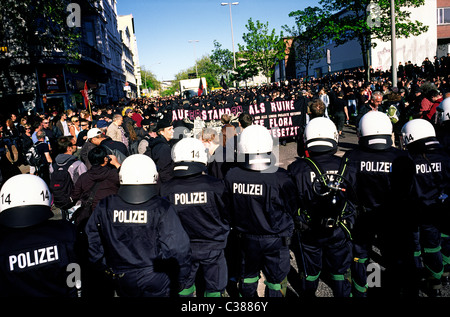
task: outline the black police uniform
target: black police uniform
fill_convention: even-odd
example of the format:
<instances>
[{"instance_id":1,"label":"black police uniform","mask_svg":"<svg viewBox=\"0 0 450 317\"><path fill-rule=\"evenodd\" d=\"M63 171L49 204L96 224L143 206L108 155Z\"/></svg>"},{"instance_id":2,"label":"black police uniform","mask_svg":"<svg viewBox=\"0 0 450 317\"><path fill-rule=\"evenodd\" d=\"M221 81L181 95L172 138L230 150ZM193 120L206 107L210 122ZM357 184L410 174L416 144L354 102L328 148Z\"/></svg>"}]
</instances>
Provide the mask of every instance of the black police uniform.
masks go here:
<instances>
[{"instance_id":1,"label":"black police uniform","mask_svg":"<svg viewBox=\"0 0 450 317\"><path fill-rule=\"evenodd\" d=\"M190 249L189 238L183 228L174 208L169 201L156 196L141 204L128 204L117 195L110 195L99 202L86 226L86 232L90 246L89 250L91 262L97 264L101 270L109 272L117 284L117 292L119 296L136 297L162 297L173 296L185 286L185 282L190 270Z\"/></svg>"},{"instance_id":2,"label":"black police uniform","mask_svg":"<svg viewBox=\"0 0 450 317\"><path fill-rule=\"evenodd\" d=\"M450 263L450 247L447 237L441 237L442 232L445 232L448 237L449 231L448 223L441 221L442 217L448 212L449 202L449 198L444 198L450 194L449 188L450 172L450 158L448 154L441 149L431 149L423 151L417 151L408 147L408 151L415 165L416 173L413 188L415 198L421 202L420 209L419 238L420 248L423 252L422 257L428 279L428 288L439 287L441 278L444 270L444 265L448 266Z\"/></svg>"},{"instance_id":3,"label":"black police uniform","mask_svg":"<svg viewBox=\"0 0 450 317\"><path fill-rule=\"evenodd\" d=\"M435 127L436 131L436 135L440 143L448 154L450 154L450 121L445 121L440 125L436 125Z\"/></svg>"},{"instance_id":4,"label":"black police uniform","mask_svg":"<svg viewBox=\"0 0 450 317\"><path fill-rule=\"evenodd\" d=\"M357 297L363 297L367 296L367 267L369 255L374 239L375 233L381 229L375 226L375 223L379 224L379 208L388 200L390 193L390 186L389 175L391 168L392 162L401 155L407 155L402 151L391 146L387 149L379 150L370 149L365 146L361 145L357 148L346 153L346 156L349 160L348 164L352 166L356 171L356 190L358 199L357 203L361 207L352 234L353 242L352 283L353 288L352 292L352 296ZM383 221L390 221L388 218Z\"/></svg>"},{"instance_id":5,"label":"black police uniform","mask_svg":"<svg viewBox=\"0 0 450 317\"><path fill-rule=\"evenodd\" d=\"M44 297L77 297L75 282L76 272L67 269L69 264L77 264L78 258L76 248L76 230L74 225L66 221L60 220L48 220L40 224L24 228L11 228L1 227L0 232L0 297L11 296ZM73 273L73 278L69 277Z\"/></svg>"},{"instance_id":6,"label":"black police uniform","mask_svg":"<svg viewBox=\"0 0 450 317\"><path fill-rule=\"evenodd\" d=\"M243 260L241 282L239 286L242 297L251 297L256 296L260 271L262 270L266 279L266 297L280 297L284 295L286 278L290 268L289 242L293 233L294 225L292 217L297 208L296 191L295 186L286 170L279 168L274 173L268 173L250 170L239 166L229 170L225 177L225 183L230 196L230 208L232 227L236 230L240 237L239 241Z\"/></svg>"},{"instance_id":7,"label":"black police uniform","mask_svg":"<svg viewBox=\"0 0 450 317\"><path fill-rule=\"evenodd\" d=\"M350 229L354 221L354 209L352 189L355 183L355 171L351 166L347 166L344 176L347 180L346 189L347 197L338 197L335 206L322 200L315 192L313 186L317 174L305 159L299 158L288 166L288 170L291 174L297 186L300 207L296 221L298 227L292 247L297 261L302 279L302 290L305 296L314 296L322 269L331 274L331 287L335 297L350 297L351 287L349 278L352 250L350 236ZM340 170L342 159L328 152L324 154L311 156L317 166L325 173L336 173Z\"/></svg>"},{"instance_id":8,"label":"black police uniform","mask_svg":"<svg viewBox=\"0 0 450 317\"><path fill-rule=\"evenodd\" d=\"M191 296L195 290L195 280L198 272L202 272L205 284L205 296L212 297L218 297L222 295L227 285L227 266L224 254L224 250L229 232L229 217L226 204L225 188L223 182L212 176L201 174L185 177L176 177L162 185L161 196L169 199L175 207L185 230L190 238L192 254L192 264L190 276L186 284L186 290L181 294Z\"/></svg>"}]
</instances>

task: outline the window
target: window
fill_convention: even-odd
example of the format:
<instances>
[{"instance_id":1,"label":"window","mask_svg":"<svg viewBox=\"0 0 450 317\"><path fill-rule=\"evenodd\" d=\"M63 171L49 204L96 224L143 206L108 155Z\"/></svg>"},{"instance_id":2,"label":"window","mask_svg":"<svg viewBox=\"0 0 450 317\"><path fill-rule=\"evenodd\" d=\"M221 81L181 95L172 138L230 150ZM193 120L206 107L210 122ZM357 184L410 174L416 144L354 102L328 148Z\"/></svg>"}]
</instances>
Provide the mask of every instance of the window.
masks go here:
<instances>
[{"instance_id":1,"label":"window","mask_svg":"<svg viewBox=\"0 0 450 317\"><path fill-rule=\"evenodd\" d=\"M93 22L89 21L86 21L85 24L85 29L84 29L86 33L86 42L91 46L95 46L95 33L94 26Z\"/></svg>"},{"instance_id":2,"label":"window","mask_svg":"<svg viewBox=\"0 0 450 317\"><path fill-rule=\"evenodd\" d=\"M438 25L449 24L450 24L450 8L438 8L437 11L437 19Z\"/></svg>"}]
</instances>

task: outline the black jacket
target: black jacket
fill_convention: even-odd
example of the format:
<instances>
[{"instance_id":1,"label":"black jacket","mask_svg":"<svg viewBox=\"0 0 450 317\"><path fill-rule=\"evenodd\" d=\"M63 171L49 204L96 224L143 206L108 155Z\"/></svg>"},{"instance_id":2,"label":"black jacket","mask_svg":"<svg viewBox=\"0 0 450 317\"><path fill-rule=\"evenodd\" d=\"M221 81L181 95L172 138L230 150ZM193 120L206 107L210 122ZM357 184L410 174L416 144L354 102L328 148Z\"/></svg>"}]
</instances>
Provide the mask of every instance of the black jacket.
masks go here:
<instances>
[{"instance_id":1,"label":"black jacket","mask_svg":"<svg viewBox=\"0 0 450 317\"><path fill-rule=\"evenodd\" d=\"M67 270L69 263L77 263L79 258L76 252L76 230L74 225L64 220L49 220L41 224L27 228L13 229L2 227L0 231L0 297L10 296L45 297L76 297L77 293L76 288L67 284L68 276L74 272Z\"/></svg>"},{"instance_id":2,"label":"black jacket","mask_svg":"<svg viewBox=\"0 0 450 317\"><path fill-rule=\"evenodd\" d=\"M349 163L356 171L356 184L357 196L360 204L370 211L378 208L383 204L388 201L390 189L390 174L392 162L401 155L406 155L405 152L393 147L386 150L376 151L360 147L350 151L346 154L349 159Z\"/></svg>"},{"instance_id":3,"label":"black jacket","mask_svg":"<svg viewBox=\"0 0 450 317\"><path fill-rule=\"evenodd\" d=\"M173 178L173 162L171 154L172 149L168 141L163 137L163 136L159 135L155 138L150 138L149 143L147 150L144 154L152 158L156 165L159 174L159 178L158 180L162 183L167 181Z\"/></svg>"},{"instance_id":4,"label":"black jacket","mask_svg":"<svg viewBox=\"0 0 450 317\"><path fill-rule=\"evenodd\" d=\"M189 239L172 204L158 195L141 204L137 205L126 203L117 195L111 195L100 201L86 225L86 232L89 244L90 261L120 274L132 271L146 270L155 267L155 274L161 274L165 267L163 261L176 261L178 268L178 281L182 288L190 270L190 246Z\"/></svg>"},{"instance_id":5,"label":"black jacket","mask_svg":"<svg viewBox=\"0 0 450 317\"><path fill-rule=\"evenodd\" d=\"M92 188L97 181L102 183L99 185L93 200L93 210L101 199L110 195L117 193L119 186L119 177L118 170L114 167L106 166L94 165L86 172L80 175L74 186L71 196L74 203L81 199L83 201L87 201Z\"/></svg>"},{"instance_id":6,"label":"black jacket","mask_svg":"<svg viewBox=\"0 0 450 317\"><path fill-rule=\"evenodd\" d=\"M242 233L256 235L276 235L280 237L287 237L292 235L293 231L293 216L297 210L297 202L295 185L287 171L281 168L273 173L267 173L249 170L240 167L236 167L229 170L225 177L225 182L230 198L230 206L232 226Z\"/></svg>"},{"instance_id":7,"label":"black jacket","mask_svg":"<svg viewBox=\"0 0 450 317\"><path fill-rule=\"evenodd\" d=\"M180 178L176 177L167 182L162 184L161 191L161 196L169 199L175 207L184 227L190 238L192 244L199 248L204 248L219 249L225 247L229 230L229 217L227 207L227 200L225 187L222 181L211 176L199 174L193 176Z\"/></svg>"},{"instance_id":8,"label":"black jacket","mask_svg":"<svg viewBox=\"0 0 450 317\"><path fill-rule=\"evenodd\" d=\"M353 190L355 183L355 170L352 166L348 165L345 170L344 176L347 181L344 185L346 188L346 192L338 192L336 204L332 205L327 199L333 197L329 195L321 197L318 193L321 193L321 188L317 182L316 173L305 160L300 158L295 161L288 166L288 170L291 174L297 187L297 195L301 212L299 220L306 223L309 222L312 227L321 223L326 218L338 218L351 220L355 213L355 194ZM342 160L339 156L328 153L314 156L312 158L317 166L325 173L337 173L341 166Z\"/></svg>"},{"instance_id":9,"label":"black jacket","mask_svg":"<svg viewBox=\"0 0 450 317\"><path fill-rule=\"evenodd\" d=\"M421 153L409 151L410 156L415 165L416 174L414 180L414 184L413 188L415 197L425 206L430 206L439 202L441 194L444 193L450 196L450 157L445 151L441 149L432 150Z\"/></svg>"}]
</instances>

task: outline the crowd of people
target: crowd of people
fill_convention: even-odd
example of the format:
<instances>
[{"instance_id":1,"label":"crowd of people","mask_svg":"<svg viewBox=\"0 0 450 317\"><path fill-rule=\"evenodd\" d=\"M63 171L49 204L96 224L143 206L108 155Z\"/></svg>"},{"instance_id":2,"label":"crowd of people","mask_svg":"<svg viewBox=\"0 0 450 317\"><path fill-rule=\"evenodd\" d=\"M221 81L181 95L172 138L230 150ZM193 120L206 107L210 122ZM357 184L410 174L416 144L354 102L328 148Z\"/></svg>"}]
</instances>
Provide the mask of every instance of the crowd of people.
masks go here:
<instances>
[{"instance_id":1,"label":"crowd of people","mask_svg":"<svg viewBox=\"0 0 450 317\"><path fill-rule=\"evenodd\" d=\"M75 296L81 291L66 285L67 273L56 276L45 269L51 267L62 273L71 262L81 264L82 296L199 296L212 297L229 296L256 297L261 271L265 278L265 295L271 297L286 296L292 251L298 266L301 296L315 296L319 278L326 279L336 297L368 297L367 269L373 243L380 247L386 270L383 290L387 295L418 296L420 288L432 296L437 295L450 271L449 219L442 210L448 209L450 162L448 155L449 92L448 76L443 58L441 64L430 69L428 62L410 72L408 65L399 69L399 82L393 87L385 73L372 73L369 82L361 70L342 72L316 79L291 80L258 87L216 91L187 100L176 96L135 100L104 106L58 112L52 109L45 113L11 114L1 126L1 175L0 242L7 265L0 267L0 295ZM307 115L296 140L298 157L288 168L274 167L273 140L267 128L254 124L248 109L255 102L298 99ZM237 106L243 109L234 123L229 115L222 115L222 132L206 127L194 138L175 136L171 113L176 108L205 109ZM345 123L358 129L359 147L340 158L336 153ZM188 121L176 121L186 129L193 128ZM39 159L38 163L31 162L33 149ZM53 220L59 213L63 220Z\"/></svg>"}]
</instances>

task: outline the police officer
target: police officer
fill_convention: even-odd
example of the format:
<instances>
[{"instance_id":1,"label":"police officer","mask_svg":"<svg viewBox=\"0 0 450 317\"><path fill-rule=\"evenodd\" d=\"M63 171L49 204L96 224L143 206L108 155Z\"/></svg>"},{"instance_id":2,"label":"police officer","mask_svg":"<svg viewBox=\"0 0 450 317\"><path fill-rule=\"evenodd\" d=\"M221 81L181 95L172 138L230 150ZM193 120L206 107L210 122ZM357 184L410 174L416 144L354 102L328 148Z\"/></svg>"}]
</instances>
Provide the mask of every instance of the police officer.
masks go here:
<instances>
[{"instance_id":1,"label":"police officer","mask_svg":"<svg viewBox=\"0 0 450 317\"><path fill-rule=\"evenodd\" d=\"M256 296L261 269L266 279L266 286L265 295L269 297L281 297L285 295L287 281L286 277L290 269L290 258L289 245L294 226L292 216L297 207L295 192L295 186L286 170L275 166L276 162L276 157L273 152L273 140L269 130L262 126L252 125L243 130L239 139L237 161L238 166L229 170L225 177L225 183L231 198L231 206L230 206L232 225L240 237L240 246L242 254L242 270L239 288L242 297L252 297Z\"/></svg>"},{"instance_id":2,"label":"police officer","mask_svg":"<svg viewBox=\"0 0 450 317\"><path fill-rule=\"evenodd\" d=\"M299 158L288 166L288 170L291 174L297 186L300 207L296 218L297 228L296 240L292 247L300 270L302 295L306 297L313 297L318 286L319 277L322 269L331 274L331 287L335 297L349 297L351 292L350 271L352 252L350 237L350 230L354 220L354 198L351 191L354 185L355 171L336 155L338 140L338 133L335 125L330 119L323 117L318 117L313 119L306 125L304 134L306 153L306 158Z\"/></svg>"},{"instance_id":3,"label":"police officer","mask_svg":"<svg viewBox=\"0 0 450 317\"><path fill-rule=\"evenodd\" d=\"M28 174L21 174L10 178L2 187L0 194L0 211L0 296L65 297L76 297L79 278L80 269L77 263L76 244L76 230L74 225L65 220L50 220L53 215L51 208L51 194L45 182L37 176ZM69 264L74 264L73 269L78 270L78 275L70 269ZM73 273L72 277L68 276Z\"/></svg>"},{"instance_id":4,"label":"police officer","mask_svg":"<svg viewBox=\"0 0 450 317\"><path fill-rule=\"evenodd\" d=\"M112 277L116 284L117 295L125 297L161 297L174 296L185 287L185 281L190 271L190 248L189 239L172 204L159 196L156 184L158 175L155 164L149 157L142 154L135 154L130 156L123 162L120 172L120 187L117 195L111 195L101 200L95 209L86 226L86 232L89 243L90 260L102 270L107 272Z\"/></svg>"},{"instance_id":5,"label":"police officer","mask_svg":"<svg viewBox=\"0 0 450 317\"><path fill-rule=\"evenodd\" d=\"M406 155L400 155L392 161L389 177L389 192L377 210L377 214L371 226L376 229L376 245L381 252L381 262L384 268L379 275L380 284L375 288L369 288L370 296L379 295L391 298L418 298L420 282L419 275L422 265L420 257L417 253L416 239L418 235L419 213L423 211L418 209L419 204L412 194L412 186L415 174L415 163Z\"/></svg>"},{"instance_id":6,"label":"police officer","mask_svg":"<svg viewBox=\"0 0 450 317\"><path fill-rule=\"evenodd\" d=\"M448 196L449 192L450 159L447 153L443 149L436 137L435 129L431 123L424 119L413 119L405 124L402 129L402 133L403 141L408 152L415 165L416 174L414 181L414 195L420 202L420 210L419 237L420 246L422 250L422 257L425 268L425 280L424 291L432 296L439 295L442 286L441 281L444 270L444 264L449 264L450 253L443 256L441 234L444 229L448 233L448 227L439 227L446 224L439 219L448 212L449 202Z\"/></svg>"},{"instance_id":7,"label":"police officer","mask_svg":"<svg viewBox=\"0 0 450 317\"><path fill-rule=\"evenodd\" d=\"M436 135L439 141L446 151L450 154L450 98L448 95L440 104L437 108L437 118L436 131Z\"/></svg>"},{"instance_id":8,"label":"police officer","mask_svg":"<svg viewBox=\"0 0 450 317\"><path fill-rule=\"evenodd\" d=\"M352 295L356 297L365 297L367 294L367 267L369 255L372 246L376 228L373 223L379 215L379 209L385 202L389 196L390 187L389 178L392 162L402 154L402 151L393 147L392 136L393 127L391 121L387 115L379 111L370 111L363 116L359 122L358 132L359 144L358 148L350 151L346 153L349 163L357 171L356 186L358 201L361 210L356 221L352 236L353 240L352 285Z\"/></svg>"},{"instance_id":9,"label":"police officer","mask_svg":"<svg viewBox=\"0 0 450 317\"><path fill-rule=\"evenodd\" d=\"M201 140L193 138L183 138L173 147L172 154L174 162L173 179L168 182L162 184L161 197L167 197L174 204L183 226L190 238L192 254L191 272L185 288L180 294L184 296L192 296L196 290L195 279L202 271L202 279L205 284L205 297L221 297L224 293L227 283L227 266L224 251L229 231L229 217L226 207L226 195L224 183L216 178L205 174L207 163L207 152Z\"/></svg>"},{"instance_id":10,"label":"police officer","mask_svg":"<svg viewBox=\"0 0 450 317\"><path fill-rule=\"evenodd\" d=\"M450 97L448 92L445 99L440 103L437 109L437 123L435 127L436 131L436 135L445 152L450 155ZM446 230L447 231L441 233L442 243L442 253L448 256L450 253L450 232ZM443 282L446 284L450 282L449 280L450 264L445 264L443 276L444 274ZM450 219L444 219L442 223L448 223Z\"/></svg>"}]
</instances>

